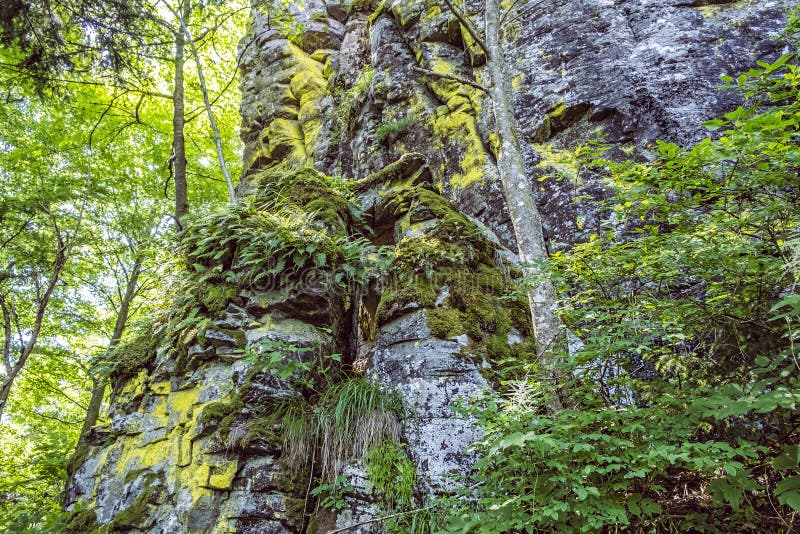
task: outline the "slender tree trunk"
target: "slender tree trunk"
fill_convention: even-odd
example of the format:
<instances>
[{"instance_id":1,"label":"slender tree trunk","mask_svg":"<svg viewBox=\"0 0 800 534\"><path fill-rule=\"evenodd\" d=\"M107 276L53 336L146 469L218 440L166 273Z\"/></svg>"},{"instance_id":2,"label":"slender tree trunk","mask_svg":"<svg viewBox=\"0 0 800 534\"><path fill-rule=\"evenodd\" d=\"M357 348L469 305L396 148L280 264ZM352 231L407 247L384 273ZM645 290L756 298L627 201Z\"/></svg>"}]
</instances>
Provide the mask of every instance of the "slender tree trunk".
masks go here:
<instances>
[{"instance_id":1,"label":"slender tree trunk","mask_svg":"<svg viewBox=\"0 0 800 534\"><path fill-rule=\"evenodd\" d=\"M27 340L19 349L19 354L15 362L10 367L8 374L4 376L0 388L0 421L4 412L15 380L24 367L35 347L39 337L44 317L55 288L60 278L62 270L66 264L70 248L59 235L58 250L45 291L38 300L36 314L30 336ZM4 325L10 321L9 317L4 317ZM4 305L3 310L4 316L8 313Z\"/></svg>"},{"instance_id":2,"label":"slender tree trunk","mask_svg":"<svg viewBox=\"0 0 800 534\"><path fill-rule=\"evenodd\" d=\"M175 35L175 53L174 62L175 68L173 94L173 137L172 152L175 188L175 217L180 230L180 220L188 211L188 194L186 170L187 163L184 131L185 127L185 93L184 74L185 52L185 37L183 31L177 31ZM190 0L184 0L182 9L184 18L188 20L191 13Z\"/></svg>"},{"instance_id":3,"label":"slender tree trunk","mask_svg":"<svg viewBox=\"0 0 800 534\"><path fill-rule=\"evenodd\" d=\"M216 151L221 169L227 184L230 203L236 203L236 196L231 177L226 164L221 143L221 138L209 97L207 85L205 80L200 57L189 29L185 11L183 16L179 16L177 12L173 11L173 13L177 18L186 41L190 48L195 62L204 102L215 142ZM171 9L168 4L167 7Z\"/></svg>"},{"instance_id":4,"label":"slender tree trunk","mask_svg":"<svg viewBox=\"0 0 800 534\"><path fill-rule=\"evenodd\" d=\"M499 0L485 0L487 66L490 82L488 89L495 117L497 133L500 139L497 157L499 173L518 245L520 259L526 276L536 281L534 286L528 293L539 362L545 372L552 373L556 362L556 352L559 347L563 329L556 312L556 293L547 273L542 271L548 255L543 234L542 219L534 198L530 182L525 172L523 156L518 135L519 129L513 110L511 83L503 50L500 5Z\"/></svg>"},{"instance_id":5,"label":"slender tree trunk","mask_svg":"<svg viewBox=\"0 0 800 534\"><path fill-rule=\"evenodd\" d=\"M126 290L121 303L110 342L107 351L108 355L116 349L127 326L130 310L130 306L136 294L138 287L138 279L142 269L142 259L137 257L126 285ZM78 445L84 443L90 431L98 421L107 384L107 376L93 378L93 385L92 394L79 438Z\"/></svg>"}]
</instances>

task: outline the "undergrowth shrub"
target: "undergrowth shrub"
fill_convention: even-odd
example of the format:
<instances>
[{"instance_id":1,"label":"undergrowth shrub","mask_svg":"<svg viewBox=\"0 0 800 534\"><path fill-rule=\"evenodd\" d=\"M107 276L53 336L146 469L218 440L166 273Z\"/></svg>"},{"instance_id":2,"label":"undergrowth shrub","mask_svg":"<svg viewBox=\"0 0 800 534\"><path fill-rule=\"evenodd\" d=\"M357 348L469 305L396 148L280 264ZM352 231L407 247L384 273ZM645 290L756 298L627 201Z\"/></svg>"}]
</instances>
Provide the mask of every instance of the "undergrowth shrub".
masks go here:
<instances>
[{"instance_id":1,"label":"undergrowth shrub","mask_svg":"<svg viewBox=\"0 0 800 534\"><path fill-rule=\"evenodd\" d=\"M368 476L378 494L382 497L382 502L388 504L390 509L400 506L412 504L413 494L416 481L416 470L414 465L408 457L403 446L395 442L390 441L372 447L366 452L364 459Z\"/></svg>"},{"instance_id":2,"label":"undergrowth shrub","mask_svg":"<svg viewBox=\"0 0 800 534\"><path fill-rule=\"evenodd\" d=\"M613 530L718 532L747 531L794 531L800 509L800 474L798 467L800 375L797 322L800 316L795 248L800 227L800 103L800 71L790 54L725 82L743 92L745 105L706 125L720 133L688 149L659 141L650 163L614 162L599 158L582 161L596 173L607 175L614 194L604 203L605 222L571 250L554 254L551 277L560 285L562 318L575 337L570 354L563 353L559 386L565 409L548 413L548 399L556 388L540 378L535 364L516 362L512 374L525 379L507 382L504 396L486 399L465 411L478 418L485 431L473 484L453 505L450 530L468 532L556 532Z\"/></svg>"},{"instance_id":3,"label":"undergrowth shrub","mask_svg":"<svg viewBox=\"0 0 800 534\"><path fill-rule=\"evenodd\" d=\"M390 143L409 130L416 120L413 116L408 116L398 120L384 123L377 127L375 133L375 138L380 142L385 142Z\"/></svg>"}]
</instances>

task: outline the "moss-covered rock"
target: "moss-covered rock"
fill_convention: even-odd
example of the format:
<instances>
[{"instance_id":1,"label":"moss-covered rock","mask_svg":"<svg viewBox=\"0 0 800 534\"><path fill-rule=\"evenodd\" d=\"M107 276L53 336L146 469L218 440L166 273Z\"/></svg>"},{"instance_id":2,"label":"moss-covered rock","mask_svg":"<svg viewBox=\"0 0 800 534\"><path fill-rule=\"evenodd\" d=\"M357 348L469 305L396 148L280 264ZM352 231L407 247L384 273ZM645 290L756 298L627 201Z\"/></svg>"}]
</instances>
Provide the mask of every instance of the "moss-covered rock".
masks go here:
<instances>
[{"instance_id":1,"label":"moss-covered rock","mask_svg":"<svg viewBox=\"0 0 800 534\"><path fill-rule=\"evenodd\" d=\"M64 534L103 534L109 530L98 523L96 514L93 509L80 507L73 511L62 524L58 530Z\"/></svg>"},{"instance_id":2,"label":"moss-covered rock","mask_svg":"<svg viewBox=\"0 0 800 534\"><path fill-rule=\"evenodd\" d=\"M198 418L198 420L204 429L212 430L217 433L222 439L226 438L230 430L231 425L234 421L237 415L239 415L245 407L239 395L235 395L230 401L219 401L210 403L204 406Z\"/></svg>"},{"instance_id":3,"label":"moss-covered rock","mask_svg":"<svg viewBox=\"0 0 800 534\"><path fill-rule=\"evenodd\" d=\"M114 382L120 382L137 375L141 370L149 367L153 362L156 356L156 339L150 335L145 334L136 337L128 341L123 342L112 352L112 370L111 377Z\"/></svg>"},{"instance_id":4,"label":"moss-covered rock","mask_svg":"<svg viewBox=\"0 0 800 534\"><path fill-rule=\"evenodd\" d=\"M427 323L433 336L443 339L449 339L466 333L465 320L464 314L457 309L444 307L429 310L426 316Z\"/></svg>"},{"instance_id":5,"label":"moss-covered rock","mask_svg":"<svg viewBox=\"0 0 800 534\"><path fill-rule=\"evenodd\" d=\"M153 508L161 503L163 496L164 487L155 475L149 474L143 476L141 486L141 490L131 504L115 514L112 520L108 525L109 532L118 532L132 530L146 530L151 521L149 514L151 510L151 504Z\"/></svg>"}]
</instances>

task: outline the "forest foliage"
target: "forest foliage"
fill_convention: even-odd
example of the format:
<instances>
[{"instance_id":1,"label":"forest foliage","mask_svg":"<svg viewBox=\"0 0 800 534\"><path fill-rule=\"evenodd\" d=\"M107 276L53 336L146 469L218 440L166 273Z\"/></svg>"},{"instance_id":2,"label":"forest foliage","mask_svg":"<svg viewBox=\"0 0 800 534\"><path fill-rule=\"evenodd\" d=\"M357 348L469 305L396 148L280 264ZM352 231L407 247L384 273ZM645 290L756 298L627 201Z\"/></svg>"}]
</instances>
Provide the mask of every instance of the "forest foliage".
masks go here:
<instances>
[{"instance_id":1,"label":"forest foliage","mask_svg":"<svg viewBox=\"0 0 800 534\"><path fill-rule=\"evenodd\" d=\"M522 362L507 370L506 395L464 408L486 428L473 487L479 498L464 500L450 527L467 532L595 531L615 527L647 531L793 531L800 508L800 472L798 466L800 379L800 297L797 284L800 273L800 103L800 69L791 53L772 63L762 63L737 77L722 78L726 88L743 94L743 105L706 125L714 134L691 148L660 141L654 146L652 162L610 161L591 148L583 151L583 168L606 177L614 192L603 204L605 222L582 243L551 256L551 273L560 285L562 318L575 335L570 353L563 355L557 389L566 408L555 412L546 410L554 384L537 378L537 368Z\"/></svg>"},{"instance_id":2,"label":"forest foliage","mask_svg":"<svg viewBox=\"0 0 800 534\"><path fill-rule=\"evenodd\" d=\"M53 2L35 0L4 2L0 8L0 183L0 293L3 353L0 378L10 397L0 403L0 530L7 532L49 531L62 516L60 501L66 479L67 463L72 455L95 387L104 384L117 359L113 339L128 284L132 286L130 309L123 328L125 338L135 338L143 327L138 324L157 306L170 281L167 273L174 240L169 162L172 143L171 44L154 16L142 17L143 2ZM192 21L220 129L229 161L238 162L239 151L236 45L245 28L246 11L227 2L228 11L211 4ZM198 212L225 199L223 175L215 165L215 147L205 114L195 66L186 64L186 141L190 198ZM168 11L154 12L167 20ZM31 353L21 363L27 346Z\"/></svg>"}]
</instances>

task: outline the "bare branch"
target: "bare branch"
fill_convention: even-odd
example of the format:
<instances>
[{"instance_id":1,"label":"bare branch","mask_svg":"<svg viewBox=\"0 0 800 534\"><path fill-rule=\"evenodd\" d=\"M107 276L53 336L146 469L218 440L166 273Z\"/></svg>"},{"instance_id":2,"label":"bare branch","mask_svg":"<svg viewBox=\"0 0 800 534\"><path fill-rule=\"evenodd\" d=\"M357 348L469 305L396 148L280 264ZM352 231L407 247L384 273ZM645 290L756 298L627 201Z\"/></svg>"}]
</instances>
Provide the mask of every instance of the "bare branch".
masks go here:
<instances>
[{"instance_id":1,"label":"bare branch","mask_svg":"<svg viewBox=\"0 0 800 534\"><path fill-rule=\"evenodd\" d=\"M122 93L114 96L103 111L91 130L88 137L88 145L91 150L93 143L93 137L95 132L102 122L105 117L112 108L117 99L127 93L127 91L123 91Z\"/></svg>"},{"instance_id":2,"label":"bare branch","mask_svg":"<svg viewBox=\"0 0 800 534\"><path fill-rule=\"evenodd\" d=\"M488 88L478 82L458 76L450 74L440 73L415 66L411 69L422 74L450 80L474 87L488 94Z\"/></svg>"},{"instance_id":3,"label":"bare branch","mask_svg":"<svg viewBox=\"0 0 800 534\"><path fill-rule=\"evenodd\" d=\"M477 29L468 18L457 9L456 9L451 0L444 0L445 3L450 10L466 29L470 35L480 47L486 56L487 60L491 60L491 55L484 39L480 35Z\"/></svg>"},{"instance_id":4,"label":"bare branch","mask_svg":"<svg viewBox=\"0 0 800 534\"><path fill-rule=\"evenodd\" d=\"M430 509L430 507L424 507L408 511L396 513L371 519L363 521L344 527L328 531L327 534L335 534L347 531L356 527L377 522L381 522L393 518L412 514Z\"/></svg>"},{"instance_id":5,"label":"bare branch","mask_svg":"<svg viewBox=\"0 0 800 534\"><path fill-rule=\"evenodd\" d=\"M13 334L11 326L11 319L8 308L5 301L5 295L0 296L0 309L2 309L4 338L3 343L3 362L5 374L10 374L11 370L11 362L10 357L11 341Z\"/></svg>"},{"instance_id":6,"label":"bare branch","mask_svg":"<svg viewBox=\"0 0 800 534\"><path fill-rule=\"evenodd\" d=\"M525 0L513 0L509 7L505 10L500 19L500 24L502 25L505 20L505 19L521 1L527 1Z\"/></svg>"},{"instance_id":7,"label":"bare branch","mask_svg":"<svg viewBox=\"0 0 800 534\"><path fill-rule=\"evenodd\" d=\"M33 411L34 415L43 418L53 420L66 425L77 425L82 423L82 420L76 421L70 421L64 420L54 415L48 415L44 413Z\"/></svg>"},{"instance_id":8,"label":"bare branch","mask_svg":"<svg viewBox=\"0 0 800 534\"><path fill-rule=\"evenodd\" d=\"M65 398L69 402L82 410L84 410L88 407L71 396L42 376L37 374L29 377L26 374L26 378L33 382L37 383L41 386Z\"/></svg>"}]
</instances>

